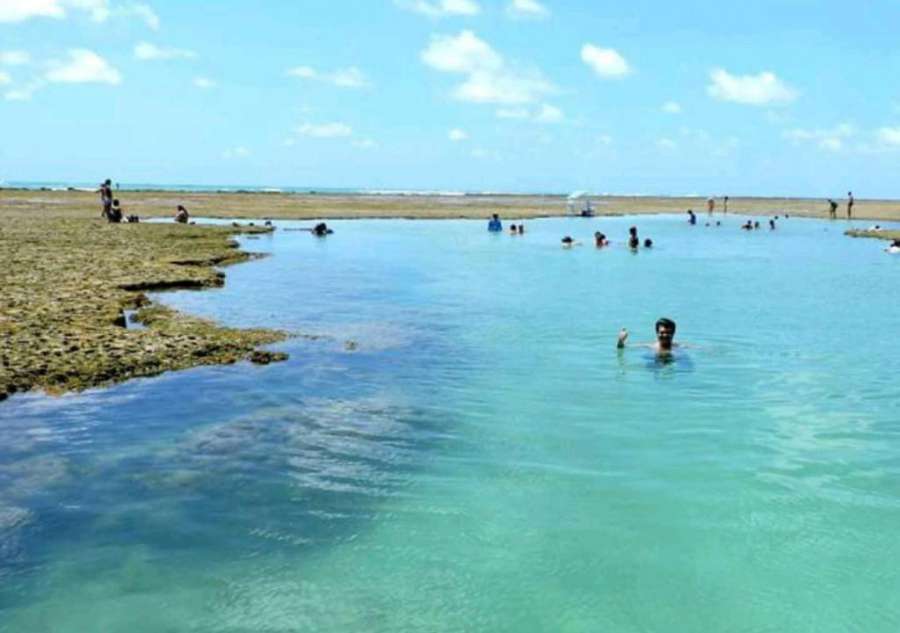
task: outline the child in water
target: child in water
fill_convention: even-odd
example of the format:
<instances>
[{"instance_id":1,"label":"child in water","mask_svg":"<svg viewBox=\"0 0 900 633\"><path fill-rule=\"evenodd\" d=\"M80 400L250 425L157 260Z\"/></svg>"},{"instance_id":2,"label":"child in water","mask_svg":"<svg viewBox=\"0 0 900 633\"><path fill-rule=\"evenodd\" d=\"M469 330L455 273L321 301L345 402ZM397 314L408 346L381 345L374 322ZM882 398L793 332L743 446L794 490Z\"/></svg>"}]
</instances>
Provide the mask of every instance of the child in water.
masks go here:
<instances>
[{"instance_id":1,"label":"child in water","mask_svg":"<svg viewBox=\"0 0 900 633\"><path fill-rule=\"evenodd\" d=\"M640 244L640 242L637 231L637 227L633 226L629 228L629 234L628 247L633 250L637 250Z\"/></svg>"}]
</instances>

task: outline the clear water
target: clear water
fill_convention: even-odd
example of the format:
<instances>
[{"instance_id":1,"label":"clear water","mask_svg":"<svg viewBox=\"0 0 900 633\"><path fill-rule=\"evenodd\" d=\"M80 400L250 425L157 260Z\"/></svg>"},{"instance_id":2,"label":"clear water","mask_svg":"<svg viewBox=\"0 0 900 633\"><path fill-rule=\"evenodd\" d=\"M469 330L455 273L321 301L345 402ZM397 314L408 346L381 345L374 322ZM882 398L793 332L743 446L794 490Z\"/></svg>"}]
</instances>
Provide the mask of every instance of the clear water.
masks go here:
<instances>
[{"instance_id":1,"label":"clear water","mask_svg":"<svg viewBox=\"0 0 900 633\"><path fill-rule=\"evenodd\" d=\"M900 264L877 241L843 238L845 225L790 219L776 229L744 234L733 217L721 228L690 227L679 217L532 220L525 236L487 235L481 222L333 222L336 234L325 240L287 231L245 243L274 257L229 269L224 290L166 295L167 303L235 325L272 325L319 336L278 346L293 354L283 365L201 368L63 398L22 395L0 405L0 632L167 631L855 631L895 633L900 627L900 435L896 282ZM636 341L652 339L652 323L663 314L678 320L678 338L695 346L674 364L661 365L639 348L616 353L615 334L624 324ZM634 255L620 246L631 222L658 245ZM597 252L588 239L598 227L619 243ZM558 238L568 233L586 240L581 248L561 250Z\"/></svg>"}]
</instances>

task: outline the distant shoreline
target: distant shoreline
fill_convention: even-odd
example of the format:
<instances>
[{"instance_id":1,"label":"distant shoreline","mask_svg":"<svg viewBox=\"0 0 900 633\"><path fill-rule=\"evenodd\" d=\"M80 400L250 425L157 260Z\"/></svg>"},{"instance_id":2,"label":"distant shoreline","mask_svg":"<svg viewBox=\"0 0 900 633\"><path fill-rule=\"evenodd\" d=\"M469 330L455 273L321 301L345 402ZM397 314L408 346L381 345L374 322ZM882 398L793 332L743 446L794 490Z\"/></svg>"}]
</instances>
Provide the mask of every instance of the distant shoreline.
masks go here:
<instances>
[{"instance_id":1,"label":"distant shoreline","mask_svg":"<svg viewBox=\"0 0 900 633\"><path fill-rule=\"evenodd\" d=\"M230 192L226 193L148 190L140 191L120 190L113 193L121 200L125 214L135 214L142 217L172 217L177 205L182 204L195 216L234 219L374 219L378 218L431 219L484 219L495 213L508 220L567 216L569 212L568 196L557 194L508 194L374 193L328 193ZM32 215L99 218L100 208L98 195L93 191L36 189L0 189L0 211L5 215ZM702 222L706 216L706 197L616 196L590 196L596 216L678 213L693 209ZM730 197L728 205L729 214L759 216L791 215L827 219L827 201L823 199L801 198ZM856 199L853 220L872 221L900 221L900 201ZM846 204L845 200L836 200L840 205L837 216L839 221L846 219ZM716 197L716 216L722 216L723 199ZM583 200L575 200L574 209L579 210Z\"/></svg>"}]
</instances>

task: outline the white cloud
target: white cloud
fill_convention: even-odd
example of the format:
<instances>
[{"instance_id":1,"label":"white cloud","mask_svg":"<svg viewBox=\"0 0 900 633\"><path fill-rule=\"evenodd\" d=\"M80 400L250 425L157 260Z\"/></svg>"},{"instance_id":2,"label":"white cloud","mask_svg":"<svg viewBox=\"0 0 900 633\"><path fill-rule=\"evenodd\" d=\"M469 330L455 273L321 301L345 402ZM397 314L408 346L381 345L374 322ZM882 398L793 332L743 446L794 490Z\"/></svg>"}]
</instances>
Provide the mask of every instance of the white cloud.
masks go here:
<instances>
[{"instance_id":1,"label":"white cloud","mask_svg":"<svg viewBox=\"0 0 900 633\"><path fill-rule=\"evenodd\" d=\"M550 13L548 9L542 4L536 0L512 0L507 7L507 12L510 16L515 18L536 19L542 19L548 17Z\"/></svg>"},{"instance_id":2,"label":"white cloud","mask_svg":"<svg viewBox=\"0 0 900 633\"><path fill-rule=\"evenodd\" d=\"M626 60L614 49L603 48L590 44L586 44L582 47L581 54L581 59L586 64L600 77L612 79L622 78L632 73L632 69Z\"/></svg>"},{"instance_id":3,"label":"white cloud","mask_svg":"<svg viewBox=\"0 0 900 633\"><path fill-rule=\"evenodd\" d=\"M840 151L844 146L844 142L856 135L856 130L854 126L848 123L842 123L832 128L822 129L811 129L795 128L784 132L782 137L797 144L806 143L813 144L821 149L832 152Z\"/></svg>"},{"instance_id":4,"label":"white cloud","mask_svg":"<svg viewBox=\"0 0 900 633\"><path fill-rule=\"evenodd\" d=\"M120 73L103 58L92 51L85 49L70 49L68 53L69 59L64 62L54 62L52 68L45 75L46 80L53 83L104 83L114 85L121 83L122 78Z\"/></svg>"},{"instance_id":5,"label":"white cloud","mask_svg":"<svg viewBox=\"0 0 900 633\"><path fill-rule=\"evenodd\" d=\"M551 105L543 104L538 112L534 116L534 121L541 123L557 123L564 120L564 115L561 109Z\"/></svg>"},{"instance_id":6,"label":"white cloud","mask_svg":"<svg viewBox=\"0 0 900 633\"><path fill-rule=\"evenodd\" d=\"M17 87L4 93L4 99L8 101L26 101L30 100L33 94L44 86L44 82L40 80L36 80L26 85Z\"/></svg>"},{"instance_id":7,"label":"white cloud","mask_svg":"<svg viewBox=\"0 0 900 633\"><path fill-rule=\"evenodd\" d=\"M305 123L295 128L296 135L304 136L314 138L331 138L348 137L353 134L352 128L345 123L333 122L332 123L318 124Z\"/></svg>"},{"instance_id":8,"label":"white cloud","mask_svg":"<svg viewBox=\"0 0 900 633\"><path fill-rule=\"evenodd\" d=\"M881 144L893 147L900 147L900 127L882 127L877 130L876 135L878 140Z\"/></svg>"},{"instance_id":9,"label":"white cloud","mask_svg":"<svg viewBox=\"0 0 900 633\"><path fill-rule=\"evenodd\" d=\"M65 10L58 0L3 0L0 4L0 23L12 23L24 21L33 18L38 17L61 18L65 17Z\"/></svg>"},{"instance_id":10,"label":"white cloud","mask_svg":"<svg viewBox=\"0 0 900 633\"><path fill-rule=\"evenodd\" d=\"M204 77L195 77L192 82L195 87L202 89L211 89L217 86L217 84L214 80Z\"/></svg>"},{"instance_id":11,"label":"white cloud","mask_svg":"<svg viewBox=\"0 0 900 633\"><path fill-rule=\"evenodd\" d=\"M28 52L19 50L11 50L7 51L0 51L0 65L9 66L16 66L25 65L30 62L30 56Z\"/></svg>"},{"instance_id":12,"label":"white cloud","mask_svg":"<svg viewBox=\"0 0 900 633\"><path fill-rule=\"evenodd\" d=\"M470 136L463 130L457 128L449 131L448 136L449 140L455 142L459 142L467 140Z\"/></svg>"},{"instance_id":13,"label":"white cloud","mask_svg":"<svg viewBox=\"0 0 900 633\"><path fill-rule=\"evenodd\" d=\"M563 111L557 107L546 103L537 108L532 110L524 107L512 108L501 108L496 111L497 118L501 119L527 121L550 124L562 122L565 118Z\"/></svg>"},{"instance_id":14,"label":"white cloud","mask_svg":"<svg viewBox=\"0 0 900 633\"><path fill-rule=\"evenodd\" d=\"M136 4L131 6L125 11L129 12L142 20L151 30L158 30L160 26L160 19L151 7L145 4Z\"/></svg>"},{"instance_id":15,"label":"white cloud","mask_svg":"<svg viewBox=\"0 0 900 633\"><path fill-rule=\"evenodd\" d=\"M145 61L183 59L192 59L197 57L197 54L193 51L185 49L171 48L162 48L147 42L140 42L134 48L134 54L135 58Z\"/></svg>"},{"instance_id":16,"label":"white cloud","mask_svg":"<svg viewBox=\"0 0 900 633\"><path fill-rule=\"evenodd\" d=\"M371 139L367 138L354 141L352 143L353 146L360 149L367 150L377 147L377 143Z\"/></svg>"},{"instance_id":17,"label":"white cloud","mask_svg":"<svg viewBox=\"0 0 900 633\"><path fill-rule=\"evenodd\" d=\"M671 114L678 114L682 113L682 109L680 104L674 101L666 101L662 107L662 111Z\"/></svg>"},{"instance_id":18,"label":"white cloud","mask_svg":"<svg viewBox=\"0 0 900 633\"><path fill-rule=\"evenodd\" d=\"M715 69L710 74L711 82L707 88L708 94L715 99L756 106L785 104L794 101L798 95L797 91L777 77L774 73L767 71L761 72L756 75L733 75L722 69Z\"/></svg>"},{"instance_id":19,"label":"white cloud","mask_svg":"<svg viewBox=\"0 0 900 633\"><path fill-rule=\"evenodd\" d=\"M433 18L438 18L454 16L472 16L477 15L481 12L481 8L479 4L473 0L396 0L396 4L402 8Z\"/></svg>"},{"instance_id":20,"label":"white cloud","mask_svg":"<svg viewBox=\"0 0 900 633\"><path fill-rule=\"evenodd\" d=\"M611 136L605 134L601 135L596 139L598 144L606 146L612 144L613 140Z\"/></svg>"},{"instance_id":21,"label":"white cloud","mask_svg":"<svg viewBox=\"0 0 900 633\"><path fill-rule=\"evenodd\" d=\"M664 137L659 139L658 139L656 143L658 148L662 150L674 150L677 146L676 142L669 138Z\"/></svg>"},{"instance_id":22,"label":"white cloud","mask_svg":"<svg viewBox=\"0 0 900 633\"><path fill-rule=\"evenodd\" d=\"M250 150L243 146L236 146L236 147L227 149L222 155L224 159L228 160L233 159L247 158L251 154Z\"/></svg>"},{"instance_id":23,"label":"white cloud","mask_svg":"<svg viewBox=\"0 0 900 633\"><path fill-rule=\"evenodd\" d=\"M497 110L496 116L501 119L522 120L530 118L530 112L525 108L502 108Z\"/></svg>"},{"instance_id":24,"label":"white cloud","mask_svg":"<svg viewBox=\"0 0 900 633\"><path fill-rule=\"evenodd\" d=\"M11 83L12 83L12 79L10 75L9 74L2 71L0 71L0 85L7 85Z\"/></svg>"},{"instance_id":25,"label":"white cloud","mask_svg":"<svg viewBox=\"0 0 900 633\"><path fill-rule=\"evenodd\" d=\"M556 88L536 70L528 70L512 67L486 42L480 39L471 31L465 30L456 36L433 36L430 44L421 54L422 61L430 67L443 72L466 75L466 79L453 90L454 98L466 102L516 105L534 102L544 95L555 92Z\"/></svg>"},{"instance_id":26,"label":"white cloud","mask_svg":"<svg viewBox=\"0 0 900 633\"><path fill-rule=\"evenodd\" d=\"M364 88L369 86L370 84L363 72L358 67L350 67L336 70L332 72L321 72L309 66L300 66L288 70L287 75L309 80L319 81L343 88Z\"/></svg>"},{"instance_id":27,"label":"white cloud","mask_svg":"<svg viewBox=\"0 0 900 633\"><path fill-rule=\"evenodd\" d=\"M85 13L94 21L103 22L113 15L126 17L133 16L140 18L149 27L155 30L159 28L159 18L150 6L143 4L112 5L108 0L1 0L0 5L0 23L7 22L15 23L25 21L34 18L46 18L63 19L69 15L70 10Z\"/></svg>"}]
</instances>

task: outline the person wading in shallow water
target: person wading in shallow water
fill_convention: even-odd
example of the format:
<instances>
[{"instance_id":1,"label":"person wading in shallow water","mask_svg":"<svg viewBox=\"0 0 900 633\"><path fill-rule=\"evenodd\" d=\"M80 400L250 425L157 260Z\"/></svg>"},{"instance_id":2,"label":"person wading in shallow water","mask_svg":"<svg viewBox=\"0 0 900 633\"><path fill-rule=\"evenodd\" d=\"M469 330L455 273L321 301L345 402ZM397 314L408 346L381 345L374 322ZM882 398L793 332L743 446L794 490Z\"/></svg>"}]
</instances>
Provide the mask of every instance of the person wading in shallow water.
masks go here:
<instances>
[{"instance_id":1,"label":"person wading in shallow water","mask_svg":"<svg viewBox=\"0 0 900 633\"><path fill-rule=\"evenodd\" d=\"M674 349L681 346L674 342L674 338L676 330L676 323L670 319L663 317L658 320L655 325L657 340L653 343L643 343L635 344L636 347L644 347L653 349L657 356L664 356L671 355ZM617 349L625 349L629 333L626 328L622 328L618 336L617 345Z\"/></svg>"}]
</instances>

